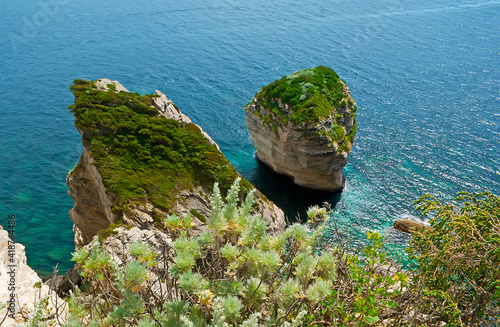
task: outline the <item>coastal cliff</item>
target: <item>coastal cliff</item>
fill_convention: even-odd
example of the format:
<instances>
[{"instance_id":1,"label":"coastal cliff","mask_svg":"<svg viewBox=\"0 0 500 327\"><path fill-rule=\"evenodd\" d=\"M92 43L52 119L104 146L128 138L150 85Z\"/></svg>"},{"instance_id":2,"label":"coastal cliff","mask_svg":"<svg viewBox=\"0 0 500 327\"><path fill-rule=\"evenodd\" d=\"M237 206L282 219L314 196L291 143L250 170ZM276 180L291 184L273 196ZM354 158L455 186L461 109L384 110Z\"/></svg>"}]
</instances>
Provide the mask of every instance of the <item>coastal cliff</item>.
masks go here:
<instances>
[{"instance_id":1,"label":"coastal cliff","mask_svg":"<svg viewBox=\"0 0 500 327\"><path fill-rule=\"evenodd\" d=\"M170 214L191 215L195 225L195 230L202 230L210 210L211 189L214 183L218 183L223 195L237 177L241 177L221 152L213 140L186 116L160 91L150 95L141 95L130 92L118 82L105 79L94 81L76 80L71 88L75 96L75 103L69 107L75 116L75 125L82 137L83 153L77 165L68 175L67 180L70 195L75 202L69 216L74 223L75 246L79 248L91 242L92 238L101 231L123 225L147 229L162 229L162 220ZM255 212L269 221L271 230L284 229L285 219L283 212L257 190ZM248 181L241 179L242 194L255 188Z\"/></svg>"},{"instance_id":2,"label":"coastal cliff","mask_svg":"<svg viewBox=\"0 0 500 327\"><path fill-rule=\"evenodd\" d=\"M34 313L37 301L47 297L48 303L46 309L47 316L48 315L57 313L63 320L67 313L67 303L58 297L55 293L50 291L49 286L43 284L41 279L35 271L27 265L27 260L24 245L12 242L7 231L0 226L0 303L5 304L0 307L0 326L17 326L26 321L28 317ZM11 294L15 294L15 298L10 302L11 298ZM59 326L55 321L51 326Z\"/></svg>"},{"instance_id":3,"label":"coastal cliff","mask_svg":"<svg viewBox=\"0 0 500 327\"><path fill-rule=\"evenodd\" d=\"M251 139L256 149L256 157L277 172L292 177L295 183L305 187L333 192L340 191L344 184L342 169L347 163L347 157L352 147L356 131L356 104L347 86L332 69L322 66L311 69L301 70L274 82L262 88L245 108L246 120Z\"/></svg>"}]
</instances>

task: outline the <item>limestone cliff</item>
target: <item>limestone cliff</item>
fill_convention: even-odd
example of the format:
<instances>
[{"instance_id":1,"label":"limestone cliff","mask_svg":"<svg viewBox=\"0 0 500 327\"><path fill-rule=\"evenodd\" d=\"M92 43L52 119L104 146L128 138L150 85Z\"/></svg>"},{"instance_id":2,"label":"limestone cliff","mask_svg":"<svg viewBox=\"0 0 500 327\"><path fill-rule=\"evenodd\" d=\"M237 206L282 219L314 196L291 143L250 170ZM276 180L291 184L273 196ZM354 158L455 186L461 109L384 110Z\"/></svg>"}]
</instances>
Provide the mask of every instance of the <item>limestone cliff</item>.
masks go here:
<instances>
[{"instance_id":1,"label":"limestone cliff","mask_svg":"<svg viewBox=\"0 0 500 327\"><path fill-rule=\"evenodd\" d=\"M111 224L124 224L142 229L162 229L162 219L169 214L191 215L198 229L202 229L210 210L211 189L214 183L218 183L223 193L239 175L222 153L213 140L186 116L160 91L150 95L131 93L116 81L103 79L92 82L77 79L71 88L75 95L75 103L69 107L75 115L75 125L82 136L83 152L78 164L67 176L70 197L76 202L69 215L74 223L75 244L77 248L89 243L98 232L109 228ZM257 206L256 211L269 221L271 229L282 229L286 225L283 212L258 191L256 195ZM242 180L242 191L248 191L255 188L248 181Z\"/></svg>"},{"instance_id":2,"label":"limestone cliff","mask_svg":"<svg viewBox=\"0 0 500 327\"><path fill-rule=\"evenodd\" d=\"M344 184L342 169L347 163L347 156L352 147L356 131L356 105L347 86L331 68L320 66L313 69L301 70L274 82L262 88L245 108L247 126L252 141L257 151L256 154L259 159L278 173L291 176L296 184L310 188L335 192L341 190Z\"/></svg>"},{"instance_id":3,"label":"limestone cliff","mask_svg":"<svg viewBox=\"0 0 500 327\"><path fill-rule=\"evenodd\" d=\"M59 315L63 321L67 313L67 304L54 293L50 291L49 286L43 284L41 279L34 270L27 265L25 250L23 245L18 243L13 243L10 239L7 231L0 226L0 304L0 326L16 326L21 323L24 323L29 316L34 312L35 306L37 301L48 296L48 306L49 314L54 314L57 308ZM11 306L9 303L11 298L11 293L15 296ZM51 326L59 326L55 321Z\"/></svg>"}]
</instances>

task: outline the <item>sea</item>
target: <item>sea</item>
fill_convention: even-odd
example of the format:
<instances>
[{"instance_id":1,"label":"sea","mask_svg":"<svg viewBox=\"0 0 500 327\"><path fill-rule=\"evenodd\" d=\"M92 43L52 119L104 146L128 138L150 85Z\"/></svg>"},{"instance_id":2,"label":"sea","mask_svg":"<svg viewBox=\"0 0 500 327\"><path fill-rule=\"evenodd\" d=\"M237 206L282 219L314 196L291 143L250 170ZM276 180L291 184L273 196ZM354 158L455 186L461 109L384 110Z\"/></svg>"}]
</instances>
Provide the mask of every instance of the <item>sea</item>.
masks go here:
<instances>
[{"instance_id":1,"label":"sea","mask_svg":"<svg viewBox=\"0 0 500 327\"><path fill-rule=\"evenodd\" d=\"M395 220L407 217L426 220L417 214L413 202L425 194L435 195L443 203L452 201L459 191L500 193L500 0L355 0L351 1L329 0L197 0L101 1L37 0L12 1L2 0L0 14L0 223L6 229L10 214L16 217L15 240L25 246L28 264L44 277L50 275L56 267L61 274L72 265L71 254L74 250L72 224L67 213L73 206L65 181L66 175L77 162L82 151L81 141L68 107L74 99L69 87L73 80L107 78L118 81L131 91L143 93L163 92L187 115L209 133L238 171L284 210L291 221L304 220L308 205L330 205L337 225L353 231L353 241L366 238L366 231L376 230L385 235L398 235L389 228ZM246 127L243 108L262 86L300 69L311 68L320 65L331 66L347 84L357 104L358 133L345 172L345 188L341 193L331 194L296 187L288 178L277 176L254 159L255 150ZM405 240L396 236L392 240L403 244Z\"/></svg>"}]
</instances>

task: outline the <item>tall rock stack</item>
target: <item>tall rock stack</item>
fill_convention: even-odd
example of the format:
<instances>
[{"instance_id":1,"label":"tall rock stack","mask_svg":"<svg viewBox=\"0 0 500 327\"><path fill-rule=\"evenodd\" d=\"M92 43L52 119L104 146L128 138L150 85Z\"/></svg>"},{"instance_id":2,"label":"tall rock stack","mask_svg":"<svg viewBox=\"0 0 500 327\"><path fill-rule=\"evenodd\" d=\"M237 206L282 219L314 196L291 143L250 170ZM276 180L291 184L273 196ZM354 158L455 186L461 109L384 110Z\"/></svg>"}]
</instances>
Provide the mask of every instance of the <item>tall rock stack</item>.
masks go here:
<instances>
[{"instance_id":1,"label":"tall rock stack","mask_svg":"<svg viewBox=\"0 0 500 327\"><path fill-rule=\"evenodd\" d=\"M334 192L342 190L344 183L342 169L347 163L347 157L352 147L356 131L356 104L350 94L349 89L332 69L322 66L311 69L305 69L283 77L262 88L245 108L247 125L258 159L278 173L291 176L296 184L310 188Z\"/></svg>"},{"instance_id":2,"label":"tall rock stack","mask_svg":"<svg viewBox=\"0 0 500 327\"><path fill-rule=\"evenodd\" d=\"M80 248L91 242L95 235L109 236L118 225L137 227L142 230L163 230L162 222L169 214L190 215L195 225L194 230L203 230L211 209L210 200L214 183L218 183L223 194L237 178L241 178L241 191L245 193L255 189L252 184L241 177L219 149L216 143L197 125L186 116L160 91L148 96L130 92L118 82L104 79L94 81L76 80L71 88L75 96L75 103L69 107L75 116L75 125L82 136L83 153L77 165L68 173L67 180L69 194L75 202L69 216L74 223L75 245ZM256 190L255 195L255 213L268 220L270 229L275 231L285 228L285 217L282 210Z\"/></svg>"}]
</instances>

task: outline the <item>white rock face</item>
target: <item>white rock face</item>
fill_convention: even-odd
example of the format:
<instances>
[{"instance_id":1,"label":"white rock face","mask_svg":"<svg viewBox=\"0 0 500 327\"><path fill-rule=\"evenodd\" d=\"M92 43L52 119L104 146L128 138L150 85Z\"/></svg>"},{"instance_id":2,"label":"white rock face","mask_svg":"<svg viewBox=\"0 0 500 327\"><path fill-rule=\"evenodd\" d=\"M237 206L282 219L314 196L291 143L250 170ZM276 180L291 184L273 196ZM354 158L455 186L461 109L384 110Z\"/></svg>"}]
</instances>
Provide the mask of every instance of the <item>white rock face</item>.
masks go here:
<instances>
[{"instance_id":1,"label":"white rock face","mask_svg":"<svg viewBox=\"0 0 500 327\"><path fill-rule=\"evenodd\" d=\"M0 309L0 323L4 317L6 317L1 326L13 326L24 322L34 310L36 302L41 298L48 297L49 305L49 309L52 314L56 312L56 305L63 322L67 314L67 304L50 290L49 286L43 284L41 279L34 270L27 265L26 260L25 249L23 245L18 243L12 244L7 231L0 226L0 303L5 304L10 301L12 290L14 290L15 298L15 302L12 307L14 310L14 315L10 316L11 311L8 304ZM14 254L9 255L9 246L15 250ZM39 289L34 287L35 283L39 285ZM55 321L53 326L59 326ZM11 289L14 285L15 289Z\"/></svg>"},{"instance_id":2,"label":"white rock face","mask_svg":"<svg viewBox=\"0 0 500 327\"><path fill-rule=\"evenodd\" d=\"M152 98L152 104L155 108L159 110L162 115L169 119L172 119L182 123L192 123L191 119L185 115L174 105L172 101L165 96L161 91L157 90L154 92L159 96ZM197 125L203 135L208 139L210 143L216 146L220 152L220 149L216 142L214 142L208 134L202 130L202 128L198 125Z\"/></svg>"},{"instance_id":3,"label":"white rock face","mask_svg":"<svg viewBox=\"0 0 500 327\"><path fill-rule=\"evenodd\" d=\"M256 149L256 157L278 173L292 177L295 183L305 187L335 192L341 190L344 184L342 169L347 163L347 153L337 154L336 149L328 147L329 139L316 137L316 133L320 129L315 127L308 128L292 126L287 126L283 128L278 127L277 134L264 124L251 110L246 110L246 120L251 139Z\"/></svg>"},{"instance_id":4,"label":"white rock face","mask_svg":"<svg viewBox=\"0 0 500 327\"><path fill-rule=\"evenodd\" d=\"M348 141L344 138L338 141L333 140L325 134L334 124L342 127L345 136L353 131L354 121L355 102L349 94L349 90L346 85L344 91L347 96L345 105L335 108L329 117L324 117L318 124L304 123L295 126L291 122L283 125L275 115L263 106L257 95L245 108L246 123L253 143L256 149L256 155L258 159L278 173L290 176L296 184L309 188L334 192L340 191L344 186L344 181L342 169L347 163L347 156L352 143L346 148L341 147L343 142L352 142L353 138ZM267 116L278 122L275 131L262 120ZM278 103L280 109L285 112L290 112L294 110L288 104L284 104L279 100L272 99Z\"/></svg>"},{"instance_id":5,"label":"white rock face","mask_svg":"<svg viewBox=\"0 0 500 327\"><path fill-rule=\"evenodd\" d=\"M126 88L117 81L112 81L108 79L104 78L96 81L95 82L96 87L100 90L106 91L110 88L109 87L110 84L114 86L117 93L118 92L122 91L125 92L129 92Z\"/></svg>"},{"instance_id":6,"label":"white rock face","mask_svg":"<svg viewBox=\"0 0 500 327\"><path fill-rule=\"evenodd\" d=\"M154 91L158 97L152 98L153 106L160 111L161 115L165 116L166 118L175 120L184 123L192 123L191 119L185 115L181 113L179 109L174 105L172 101L167 98L165 94L158 90Z\"/></svg>"}]
</instances>

